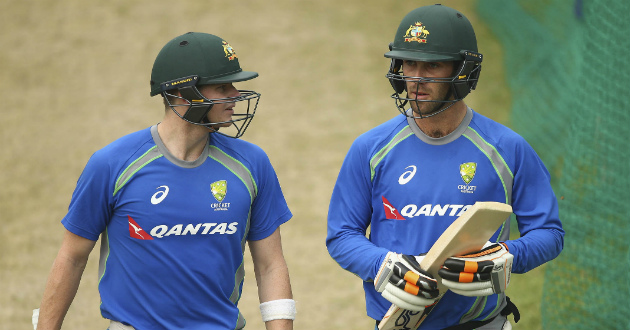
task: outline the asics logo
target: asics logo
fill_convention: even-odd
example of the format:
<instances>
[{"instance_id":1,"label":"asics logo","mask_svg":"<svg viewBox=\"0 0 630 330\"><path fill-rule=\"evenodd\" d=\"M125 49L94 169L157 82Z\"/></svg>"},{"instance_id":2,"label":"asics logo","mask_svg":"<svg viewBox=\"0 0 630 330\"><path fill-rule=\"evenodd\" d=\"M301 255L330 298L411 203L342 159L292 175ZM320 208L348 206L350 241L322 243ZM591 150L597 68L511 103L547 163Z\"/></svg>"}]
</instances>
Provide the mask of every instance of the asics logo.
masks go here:
<instances>
[{"instance_id":1,"label":"asics logo","mask_svg":"<svg viewBox=\"0 0 630 330\"><path fill-rule=\"evenodd\" d=\"M165 185L159 187L155 189L158 189L163 188L163 190L160 190L154 194L153 195L151 198L151 202L153 205L157 205L158 204L164 200L168 194L169 190L169 187Z\"/></svg>"},{"instance_id":2,"label":"asics logo","mask_svg":"<svg viewBox=\"0 0 630 330\"><path fill-rule=\"evenodd\" d=\"M403 185L407 183L413 178L415 174L417 169L415 165L411 165L405 168L406 169L410 169L402 173L398 180L399 185Z\"/></svg>"}]
</instances>

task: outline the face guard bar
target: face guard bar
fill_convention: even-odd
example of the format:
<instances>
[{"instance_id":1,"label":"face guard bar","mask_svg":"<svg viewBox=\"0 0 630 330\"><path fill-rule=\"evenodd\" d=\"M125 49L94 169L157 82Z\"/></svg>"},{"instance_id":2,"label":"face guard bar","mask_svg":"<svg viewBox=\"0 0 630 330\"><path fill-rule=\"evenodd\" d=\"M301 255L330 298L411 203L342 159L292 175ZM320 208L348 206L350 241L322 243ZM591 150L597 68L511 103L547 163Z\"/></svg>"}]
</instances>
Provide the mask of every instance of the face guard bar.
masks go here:
<instances>
[{"instance_id":1,"label":"face guard bar","mask_svg":"<svg viewBox=\"0 0 630 330\"><path fill-rule=\"evenodd\" d=\"M178 88L181 96L177 96L164 91L162 93L169 106L175 113L178 116L189 123L206 127L212 132L233 138L239 138L244 134L255 114L261 94L250 90L238 90L241 96L227 98L213 99L206 99L198 90L195 86L186 86ZM239 102L247 102L247 110L244 112L236 112L232 114L233 119L228 121L218 122L209 122L207 115L215 104L236 103ZM184 100L186 104L171 104L171 98L176 98ZM230 132L225 132L226 126L223 133L219 131L221 125L228 123L232 125L227 128ZM182 115L175 107L185 108Z\"/></svg>"},{"instance_id":2,"label":"face guard bar","mask_svg":"<svg viewBox=\"0 0 630 330\"><path fill-rule=\"evenodd\" d=\"M444 78L434 78L407 76L402 71L403 59L392 59L389 70L386 76L395 91L391 96L395 101L397 109L403 114L408 117L420 119L436 115L446 110L459 101L465 98L471 91L475 89L480 75L482 55L478 53L463 51L461 53L464 58L454 72L453 76ZM419 100L401 96L402 93L407 92L407 82L417 82L416 89L420 84L429 83L443 83L450 84L450 88L444 100ZM440 106L436 106L436 110L428 114L421 114L414 111L409 111L404 107L410 102L414 102L418 105L423 102L429 102L443 104Z\"/></svg>"}]
</instances>

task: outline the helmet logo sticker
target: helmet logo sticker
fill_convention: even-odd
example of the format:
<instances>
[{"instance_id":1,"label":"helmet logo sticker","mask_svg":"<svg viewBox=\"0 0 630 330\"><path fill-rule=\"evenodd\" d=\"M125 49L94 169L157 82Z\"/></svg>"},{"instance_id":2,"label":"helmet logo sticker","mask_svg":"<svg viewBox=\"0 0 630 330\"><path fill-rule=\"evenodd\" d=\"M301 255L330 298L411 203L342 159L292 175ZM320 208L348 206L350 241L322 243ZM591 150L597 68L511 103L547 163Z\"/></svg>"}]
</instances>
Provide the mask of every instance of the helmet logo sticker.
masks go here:
<instances>
[{"instance_id":1,"label":"helmet logo sticker","mask_svg":"<svg viewBox=\"0 0 630 330\"><path fill-rule=\"evenodd\" d=\"M230 61L236 59L237 57L235 50L225 41L222 41L223 48L226 55L225 57L229 59Z\"/></svg>"},{"instance_id":2,"label":"helmet logo sticker","mask_svg":"<svg viewBox=\"0 0 630 330\"><path fill-rule=\"evenodd\" d=\"M421 22L417 22L413 25L411 25L404 36L404 42L410 42L427 43L427 37L430 33Z\"/></svg>"}]
</instances>

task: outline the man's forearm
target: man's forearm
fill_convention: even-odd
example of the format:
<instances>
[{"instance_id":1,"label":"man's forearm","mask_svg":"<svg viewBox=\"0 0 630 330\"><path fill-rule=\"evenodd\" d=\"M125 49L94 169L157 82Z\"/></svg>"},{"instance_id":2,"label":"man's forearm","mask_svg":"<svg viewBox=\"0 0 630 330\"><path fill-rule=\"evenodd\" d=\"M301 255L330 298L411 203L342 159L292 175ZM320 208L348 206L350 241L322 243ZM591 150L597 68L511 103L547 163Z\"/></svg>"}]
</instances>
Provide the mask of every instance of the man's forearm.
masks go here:
<instances>
[{"instance_id":1,"label":"man's forearm","mask_svg":"<svg viewBox=\"0 0 630 330\"><path fill-rule=\"evenodd\" d=\"M292 299L292 293L287 265L283 255L279 227L273 234L264 239L257 241L250 241L249 245L253 260L256 280L258 287L258 292L262 317L268 330L293 330L293 324L292 320L295 316L295 305Z\"/></svg>"},{"instance_id":2,"label":"man's forearm","mask_svg":"<svg viewBox=\"0 0 630 330\"><path fill-rule=\"evenodd\" d=\"M56 330L60 329L64 318L77 292L81 277L86 265L87 261L81 262L73 261L65 257L60 253L55 260L45 288L41 304L37 330Z\"/></svg>"},{"instance_id":3,"label":"man's forearm","mask_svg":"<svg viewBox=\"0 0 630 330\"><path fill-rule=\"evenodd\" d=\"M282 299L292 299L292 293L289 276L288 269L284 263L281 265L257 276L259 299L261 303ZM275 319L277 320L266 321L265 326L267 330L289 330L293 329L293 320L289 319Z\"/></svg>"},{"instance_id":4,"label":"man's forearm","mask_svg":"<svg viewBox=\"0 0 630 330\"><path fill-rule=\"evenodd\" d=\"M293 329L293 320L287 319L277 319L279 320L274 320L265 322L265 324L266 330L289 330Z\"/></svg>"},{"instance_id":5,"label":"man's forearm","mask_svg":"<svg viewBox=\"0 0 630 330\"><path fill-rule=\"evenodd\" d=\"M261 303L263 302L280 299L292 299L292 293L287 265L283 265L272 269L268 272L257 275L258 289L259 298Z\"/></svg>"}]
</instances>

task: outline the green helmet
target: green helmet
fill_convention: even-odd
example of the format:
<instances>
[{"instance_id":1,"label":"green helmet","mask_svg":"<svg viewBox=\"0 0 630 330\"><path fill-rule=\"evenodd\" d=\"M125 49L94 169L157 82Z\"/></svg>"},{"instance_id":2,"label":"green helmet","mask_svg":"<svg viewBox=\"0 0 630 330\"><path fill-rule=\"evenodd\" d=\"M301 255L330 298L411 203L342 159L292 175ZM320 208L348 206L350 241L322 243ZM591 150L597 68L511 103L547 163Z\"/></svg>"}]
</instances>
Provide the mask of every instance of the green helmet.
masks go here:
<instances>
[{"instance_id":1,"label":"green helmet","mask_svg":"<svg viewBox=\"0 0 630 330\"><path fill-rule=\"evenodd\" d=\"M232 137L241 137L254 115L260 94L253 91L247 91L239 90L241 95L235 98L215 99L206 99L199 91L196 86L212 84L218 84L238 82L252 79L258 76L257 72L242 71L237 55L231 45L221 38L211 34L195 32L188 32L169 41L161 50L155 60L151 75L151 96L162 94L168 102L172 110L181 118L191 123L208 127L212 131L218 132L216 125L226 123L214 123L208 122L207 115L214 104L247 101L248 105L246 113L234 113L233 120L229 121L236 130L236 134L230 135L219 133ZM186 100L188 104L178 105L188 108L182 113L178 112L167 96L176 97ZM171 94L173 90L178 90L182 97Z\"/></svg>"},{"instance_id":2,"label":"green helmet","mask_svg":"<svg viewBox=\"0 0 630 330\"><path fill-rule=\"evenodd\" d=\"M431 102L454 103L466 97L476 86L481 68L482 55L478 52L475 32L470 22L463 14L451 8L437 4L417 8L408 13L402 20L390 45L390 51L383 56L392 59L387 77L395 91L392 97L396 99L398 108L404 113L404 105L409 101L420 102L399 96L405 91L406 85L405 80L413 80L431 83L451 83L451 92L454 97L454 100L430 101L421 101L425 102ZM452 76L447 78L406 77L401 70L403 60L430 62L440 62L451 61L456 62L455 69Z\"/></svg>"},{"instance_id":3,"label":"green helmet","mask_svg":"<svg viewBox=\"0 0 630 330\"><path fill-rule=\"evenodd\" d=\"M196 85L216 84L244 81L257 77L259 73L243 71L240 66L236 52L226 41L212 34L193 32L188 32L169 41L162 49L157 56L154 63L151 76L151 97L177 87L177 82L182 78L193 76L199 77Z\"/></svg>"}]
</instances>

